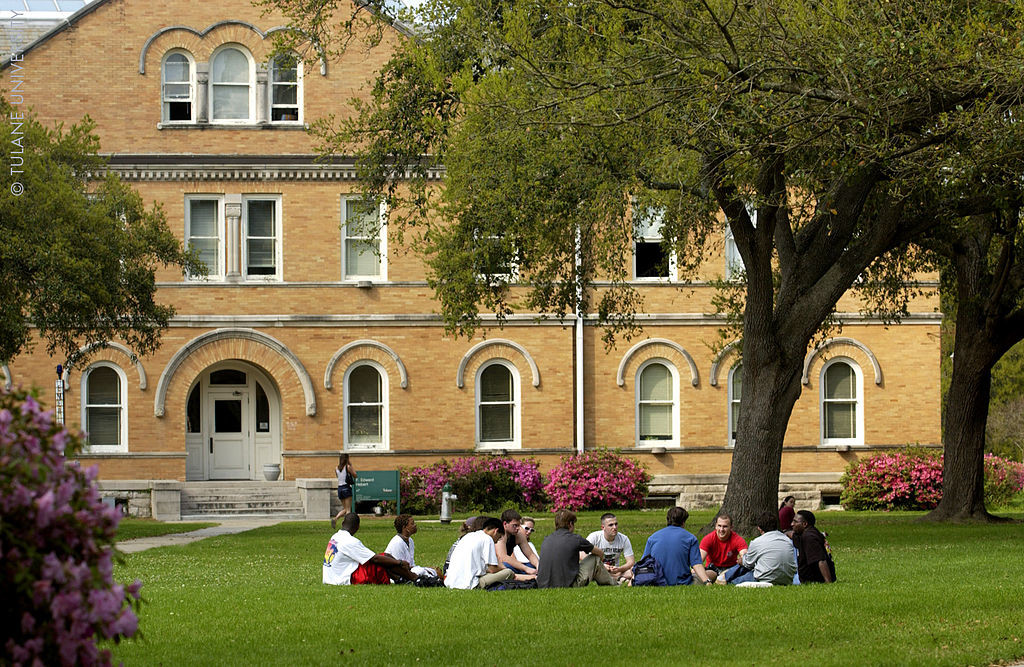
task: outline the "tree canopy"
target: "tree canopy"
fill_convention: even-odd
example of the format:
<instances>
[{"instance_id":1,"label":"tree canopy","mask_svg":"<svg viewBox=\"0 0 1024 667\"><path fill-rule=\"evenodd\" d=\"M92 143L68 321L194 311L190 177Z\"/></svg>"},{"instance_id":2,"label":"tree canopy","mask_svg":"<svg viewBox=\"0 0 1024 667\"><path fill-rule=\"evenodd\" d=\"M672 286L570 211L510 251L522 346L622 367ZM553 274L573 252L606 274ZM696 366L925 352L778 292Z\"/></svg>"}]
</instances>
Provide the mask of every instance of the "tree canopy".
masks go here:
<instances>
[{"instance_id":1,"label":"tree canopy","mask_svg":"<svg viewBox=\"0 0 1024 667\"><path fill-rule=\"evenodd\" d=\"M16 142L18 159L3 174L0 201L0 360L7 362L34 344L35 336L45 342L46 350L63 361L74 358L81 346L121 338L139 355L153 350L174 309L156 302L155 269L159 265L173 265L198 271L198 260L183 251L179 242L170 231L160 208L146 209L139 195L112 175L95 181L104 164L97 154L99 144L88 119L69 128L47 128L17 108L0 99L0 133Z\"/></svg>"}]
</instances>

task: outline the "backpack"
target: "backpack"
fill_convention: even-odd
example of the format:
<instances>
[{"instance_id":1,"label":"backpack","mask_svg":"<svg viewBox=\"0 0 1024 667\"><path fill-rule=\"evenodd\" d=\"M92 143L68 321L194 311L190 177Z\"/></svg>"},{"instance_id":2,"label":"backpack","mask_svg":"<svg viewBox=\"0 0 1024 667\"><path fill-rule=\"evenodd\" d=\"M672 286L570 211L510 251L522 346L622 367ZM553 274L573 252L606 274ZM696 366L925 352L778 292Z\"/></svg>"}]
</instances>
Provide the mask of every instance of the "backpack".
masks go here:
<instances>
[{"instance_id":1,"label":"backpack","mask_svg":"<svg viewBox=\"0 0 1024 667\"><path fill-rule=\"evenodd\" d=\"M634 577L633 582L633 586L667 586L667 581L662 566L658 562L650 553L641 558L641 560L634 565L633 570Z\"/></svg>"},{"instance_id":2,"label":"backpack","mask_svg":"<svg viewBox=\"0 0 1024 667\"><path fill-rule=\"evenodd\" d=\"M486 587L486 590L491 591L536 589L539 588L535 579L524 581L519 581L512 579L500 582L497 582Z\"/></svg>"}]
</instances>

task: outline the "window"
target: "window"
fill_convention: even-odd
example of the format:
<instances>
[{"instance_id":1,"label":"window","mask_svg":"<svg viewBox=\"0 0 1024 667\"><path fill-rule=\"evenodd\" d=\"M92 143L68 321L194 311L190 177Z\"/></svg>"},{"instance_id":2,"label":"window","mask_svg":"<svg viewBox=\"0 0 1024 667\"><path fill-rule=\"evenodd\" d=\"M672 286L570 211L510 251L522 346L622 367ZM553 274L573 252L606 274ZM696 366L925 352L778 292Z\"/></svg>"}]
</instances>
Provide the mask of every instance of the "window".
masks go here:
<instances>
[{"instance_id":1,"label":"window","mask_svg":"<svg viewBox=\"0 0 1024 667\"><path fill-rule=\"evenodd\" d=\"M645 363L638 369L636 385L637 396L636 405L637 440L638 446L678 446L679 442L676 426L679 420L678 411L678 384L675 368L660 360L653 360Z\"/></svg>"},{"instance_id":2,"label":"window","mask_svg":"<svg viewBox=\"0 0 1024 667\"><path fill-rule=\"evenodd\" d=\"M368 279L386 279L386 213L384 205L368 202L360 196L342 197L342 250L343 278L347 280Z\"/></svg>"},{"instance_id":3,"label":"window","mask_svg":"<svg viewBox=\"0 0 1024 667\"><path fill-rule=\"evenodd\" d=\"M193 112L194 90L192 75L193 71L192 61L189 55L183 52L172 52L164 58L162 70L163 78L162 90L163 102L163 121L168 122L191 122L195 120Z\"/></svg>"},{"instance_id":4,"label":"window","mask_svg":"<svg viewBox=\"0 0 1024 667\"><path fill-rule=\"evenodd\" d=\"M735 445L740 409L742 394L742 365L736 365L730 371L728 381L729 421L730 428L729 445Z\"/></svg>"},{"instance_id":5,"label":"window","mask_svg":"<svg viewBox=\"0 0 1024 667\"><path fill-rule=\"evenodd\" d=\"M387 394L386 375L381 367L371 362L363 362L352 366L347 372L344 383L345 399L345 449L387 449Z\"/></svg>"},{"instance_id":6,"label":"window","mask_svg":"<svg viewBox=\"0 0 1024 667\"><path fill-rule=\"evenodd\" d=\"M190 392L187 400L186 411L186 433L196 434L201 433L202 427L201 416L202 418L201 400L200 383L197 383Z\"/></svg>"},{"instance_id":7,"label":"window","mask_svg":"<svg viewBox=\"0 0 1024 667\"><path fill-rule=\"evenodd\" d=\"M821 388L822 440L823 444L863 444L862 376L858 365L847 359L840 358L831 360L824 366L821 376Z\"/></svg>"},{"instance_id":8,"label":"window","mask_svg":"<svg viewBox=\"0 0 1024 667\"><path fill-rule=\"evenodd\" d=\"M731 227L726 223L725 230L725 279L730 281L742 279L745 269L744 263L735 241ZM746 205L747 212L755 229L757 225L757 211L752 204L748 203Z\"/></svg>"},{"instance_id":9,"label":"window","mask_svg":"<svg viewBox=\"0 0 1024 667\"><path fill-rule=\"evenodd\" d=\"M211 372L209 382L210 386L221 385L246 385L248 381L246 373L243 371L235 369L222 369Z\"/></svg>"},{"instance_id":10,"label":"window","mask_svg":"<svg viewBox=\"0 0 1024 667\"><path fill-rule=\"evenodd\" d=\"M222 246L223 228L223 201L219 198L197 197L187 197L185 204L185 231L186 245L197 251L200 259L206 264L206 274L200 277L221 278L224 274L222 260L224 255Z\"/></svg>"},{"instance_id":11,"label":"window","mask_svg":"<svg viewBox=\"0 0 1024 667\"><path fill-rule=\"evenodd\" d=\"M301 74L300 69L301 64L296 56L289 54L275 57L271 62L269 68L270 98L270 122L300 122L300 110L301 106L300 93Z\"/></svg>"},{"instance_id":12,"label":"window","mask_svg":"<svg viewBox=\"0 0 1024 667\"><path fill-rule=\"evenodd\" d=\"M487 234L475 229L473 238L476 252L477 274L490 285L513 282L517 279L519 264L516 258L515 246L509 242L505 236L500 234Z\"/></svg>"},{"instance_id":13,"label":"window","mask_svg":"<svg viewBox=\"0 0 1024 667\"><path fill-rule=\"evenodd\" d=\"M646 209L636 214L634 221L634 275L637 280L657 280L674 279L675 263L662 237L662 229L664 222L664 211L660 209Z\"/></svg>"},{"instance_id":14,"label":"window","mask_svg":"<svg viewBox=\"0 0 1024 667\"><path fill-rule=\"evenodd\" d=\"M518 374L510 363L503 360L495 360L484 364L478 372L476 380L477 422L477 447L512 447L516 448L520 447L519 426L519 389Z\"/></svg>"},{"instance_id":15,"label":"window","mask_svg":"<svg viewBox=\"0 0 1024 667\"><path fill-rule=\"evenodd\" d=\"M252 118L251 111L252 107L254 68L249 55L238 47L230 46L221 49L214 54L211 61L211 109L210 118L212 122L249 122Z\"/></svg>"},{"instance_id":16,"label":"window","mask_svg":"<svg viewBox=\"0 0 1024 667\"><path fill-rule=\"evenodd\" d=\"M83 412L82 423L87 434L90 451L126 450L127 446L127 425L125 417L126 391L126 377L120 368L107 362L98 362L87 369L83 374L82 380Z\"/></svg>"},{"instance_id":17,"label":"window","mask_svg":"<svg viewBox=\"0 0 1024 667\"><path fill-rule=\"evenodd\" d=\"M257 380L256 385L255 412L256 414L256 433L270 433L270 405L268 396L261 383Z\"/></svg>"},{"instance_id":18,"label":"window","mask_svg":"<svg viewBox=\"0 0 1024 667\"><path fill-rule=\"evenodd\" d=\"M248 279L280 279L280 198L253 198L245 198L243 209L243 272Z\"/></svg>"}]
</instances>

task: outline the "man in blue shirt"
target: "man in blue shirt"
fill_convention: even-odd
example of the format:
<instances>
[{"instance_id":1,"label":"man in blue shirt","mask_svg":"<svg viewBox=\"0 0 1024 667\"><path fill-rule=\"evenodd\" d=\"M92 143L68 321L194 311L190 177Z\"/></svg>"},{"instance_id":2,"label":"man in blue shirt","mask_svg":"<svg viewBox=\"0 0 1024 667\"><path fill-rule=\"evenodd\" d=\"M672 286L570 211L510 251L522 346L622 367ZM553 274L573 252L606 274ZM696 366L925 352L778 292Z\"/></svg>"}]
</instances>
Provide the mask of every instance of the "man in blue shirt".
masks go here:
<instances>
[{"instance_id":1,"label":"man in blue shirt","mask_svg":"<svg viewBox=\"0 0 1024 667\"><path fill-rule=\"evenodd\" d=\"M697 538L683 527L689 515L683 507L672 507L667 514L667 526L657 531L648 538L644 551L644 556L653 555L663 569L668 585L687 585L693 583L708 585L712 583L703 566Z\"/></svg>"}]
</instances>

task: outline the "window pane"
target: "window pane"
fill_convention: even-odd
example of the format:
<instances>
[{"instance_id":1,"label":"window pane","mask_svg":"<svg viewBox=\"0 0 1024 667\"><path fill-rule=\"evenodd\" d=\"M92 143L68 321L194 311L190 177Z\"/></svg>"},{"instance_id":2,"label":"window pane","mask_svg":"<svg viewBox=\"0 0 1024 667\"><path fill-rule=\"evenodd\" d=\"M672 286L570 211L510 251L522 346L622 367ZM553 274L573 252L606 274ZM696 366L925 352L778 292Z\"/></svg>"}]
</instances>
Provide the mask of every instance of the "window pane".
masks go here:
<instances>
[{"instance_id":1,"label":"window pane","mask_svg":"<svg viewBox=\"0 0 1024 667\"><path fill-rule=\"evenodd\" d=\"M173 54L167 58L164 64L164 78L166 82L186 82L190 79L189 72L189 62L185 56L181 54Z\"/></svg>"},{"instance_id":2,"label":"window pane","mask_svg":"<svg viewBox=\"0 0 1024 667\"><path fill-rule=\"evenodd\" d=\"M88 382L88 405L120 405L119 375L114 370L108 367L98 367L90 372Z\"/></svg>"},{"instance_id":3,"label":"window pane","mask_svg":"<svg viewBox=\"0 0 1024 667\"><path fill-rule=\"evenodd\" d=\"M120 408L88 408L86 412L87 421L86 428L90 445L105 446L115 446L120 444Z\"/></svg>"},{"instance_id":4,"label":"window pane","mask_svg":"<svg viewBox=\"0 0 1024 667\"><path fill-rule=\"evenodd\" d=\"M248 208L248 232L249 236L253 236L270 237L274 236L275 208L275 201L259 200L247 202Z\"/></svg>"},{"instance_id":5,"label":"window pane","mask_svg":"<svg viewBox=\"0 0 1024 667\"><path fill-rule=\"evenodd\" d=\"M297 86L281 84L274 86L273 93L273 104L280 105L297 105Z\"/></svg>"},{"instance_id":6,"label":"window pane","mask_svg":"<svg viewBox=\"0 0 1024 667\"><path fill-rule=\"evenodd\" d=\"M636 239L661 239L662 233L664 210L650 208L638 213L637 219L634 224Z\"/></svg>"},{"instance_id":7,"label":"window pane","mask_svg":"<svg viewBox=\"0 0 1024 667\"><path fill-rule=\"evenodd\" d=\"M381 380L379 372L373 367L368 365L362 365L350 371L349 377L349 403L381 403Z\"/></svg>"},{"instance_id":8,"label":"window pane","mask_svg":"<svg viewBox=\"0 0 1024 667\"><path fill-rule=\"evenodd\" d=\"M856 405L851 403L828 403L824 404L826 427L826 438L852 438L856 437L855 427Z\"/></svg>"},{"instance_id":9,"label":"window pane","mask_svg":"<svg viewBox=\"0 0 1024 667\"><path fill-rule=\"evenodd\" d=\"M245 86L221 86L215 85L213 89L213 115L214 119L222 120L245 119L249 118L249 88Z\"/></svg>"},{"instance_id":10,"label":"window pane","mask_svg":"<svg viewBox=\"0 0 1024 667\"><path fill-rule=\"evenodd\" d=\"M481 405L480 409L481 429L481 441L511 441L513 437L513 410L511 405Z\"/></svg>"},{"instance_id":11,"label":"window pane","mask_svg":"<svg viewBox=\"0 0 1024 667\"><path fill-rule=\"evenodd\" d=\"M216 200L190 200L189 223L191 236L218 237L217 223L218 203Z\"/></svg>"},{"instance_id":12,"label":"window pane","mask_svg":"<svg viewBox=\"0 0 1024 667\"><path fill-rule=\"evenodd\" d=\"M733 399L739 401L742 396L742 367L737 367L732 374L733 389L732 394Z\"/></svg>"},{"instance_id":13,"label":"window pane","mask_svg":"<svg viewBox=\"0 0 1024 667\"><path fill-rule=\"evenodd\" d=\"M349 406L349 443L378 443L382 441L381 420L381 406Z\"/></svg>"},{"instance_id":14,"label":"window pane","mask_svg":"<svg viewBox=\"0 0 1024 667\"><path fill-rule=\"evenodd\" d=\"M270 432L270 416L269 399L261 384L256 382L256 432Z\"/></svg>"},{"instance_id":15,"label":"window pane","mask_svg":"<svg viewBox=\"0 0 1024 667\"><path fill-rule=\"evenodd\" d=\"M274 59L272 69L274 82L297 82L297 62L296 58L289 56L280 56Z\"/></svg>"},{"instance_id":16,"label":"window pane","mask_svg":"<svg viewBox=\"0 0 1024 667\"><path fill-rule=\"evenodd\" d=\"M825 395L827 399L851 399L856 397L855 392L855 375L853 369L850 365L843 363L836 363L829 367L825 376Z\"/></svg>"},{"instance_id":17,"label":"window pane","mask_svg":"<svg viewBox=\"0 0 1024 667\"><path fill-rule=\"evenodd\" d=\"M164 97L167 99L189 99L190 95L190 88L189 84L166 84L164 87Z\"/></svg>"},{"instance_id":18,"label":"window pane","mask_svg":"<svg viewBox=\"0 0 1024 667\"><path fill-rule=\"evenodd\" d=\"M214 239L190 239L190 247L198 253L200 259L206 266L208 271L215 274L219 273L218 254L218 241L215 237Z\"/></svg>"},{"instance_id":19,"label":"window pane","mask_svg":"<svg viewBox=\"0 0 1024 667\"><path fill-rule=\"evenodd\" d=\"M672 434L672 405L663 405L641 404L640 409L640 440L671 440Z\"/></svg>"},{"instance_id":20,"label":"window pane","mask_svg":"<svg viewBox=\"0 0 1024 667\"><path fill-rule=\"evenodd\" d=\"M248 250L247 272L253 274L272 274L275 272L274 267L274 239L250 239L247 244Z\"/></svg>"},{"instance_id":21,"label":"window pane","mask_svg":"<svg viewBox=\"0 0 1024 667\"><path fill-rule=\"evenodd\" d=\"M377 241L362 241L346 240L346 274L353 275L375 276L380 274L380 261Z\"/></svg>"},{"instance_id":22,"label":"window pane","mask_svg":"<svg viewBox=\"0 0 1024 667\"><path fill-rule=\"evenodd\" d=\"M668 254L661 242L637 242L635 251L636 278L669 278L669 269Z\"/></svg>"},{"instance_id":23,"label":"window pane","mask_svg":"<svg viewBox=\"0 0 1024 667\"><path fill-rule=\"evenodd\" d=\"M216 83L228 82L235 83L249 83L249 61L238 49L226 49L218 53L213 65L212 80Z\"/></svg>"},{"instance_id":24,"label":"window pane","mask_svg":"<svg viewBox=\"0 0 1024 667\"><path fill-rule=\"evenodd\" d=\"M480 380L480 402L512 401L513 391L511 370L500 364L492 364L481 373Z\"/></svg>"},{"instance_id":25,"label":"window pane","mask_svg":"<svg viewBox=\"0 0 1024 667\"><path fill-rule=\"evenodd\" d=\"M644 401L654 400L671 401L673 397L671 372L664 364L651 364L645 368L641 374L640 383L640 398Z\"/></svg>"},{"instance_id":26,"label":"window pane","mask_svg":"<svg viewBox=\"0 0 1024 667\"><path fill-rule=\"evenodd\" d=\"M246 374L242 371L231 369L224 369L212 372L210 378L210 385L238 385L247 384L247 379Z\"/></svg>"},{"instance_id":27,"label":"window pane","mask_svg":"<svg viewBox=\"0 0 1024 667\"><path fill-rule=\"evenodd\" d=\"M241 400L216 400L214 403L214 429L215 433L240 433L242 430L242 423Z\"/></svg>"},{"instance_id":28,"label":"window pane","mask_svg":"<svg viewBox=\"0 0 1024 667\"><path fill-rule=\"evenodd\" d=\"M368 203L361 199L347 199L346 204L346 230L348 236L375 237L379 236L379 207L373 203Z\"/></svg>"},{"instance_id":29,"label":"window pane","mask_svg":"<svg viewBox=\"0 0 1024 667\"><path fill-rule=\"evenodd\" d=\"M198 383L191 391L187 400L186 417L186 433L201 433L201 411L200 386Z\"/></svg>"}]
</instances>

